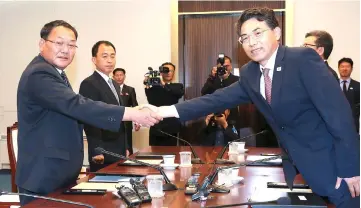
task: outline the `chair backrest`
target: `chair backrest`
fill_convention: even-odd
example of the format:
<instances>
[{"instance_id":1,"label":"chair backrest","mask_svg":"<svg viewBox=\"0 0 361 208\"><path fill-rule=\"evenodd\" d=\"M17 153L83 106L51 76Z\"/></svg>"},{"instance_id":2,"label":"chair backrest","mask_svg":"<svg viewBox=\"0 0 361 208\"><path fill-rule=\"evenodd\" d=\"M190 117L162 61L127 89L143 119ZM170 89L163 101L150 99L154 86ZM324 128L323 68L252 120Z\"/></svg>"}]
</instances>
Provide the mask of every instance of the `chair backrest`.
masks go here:
<instances>
[{"instance_id":1,"label":"chair backrest","mask_svg":"<svg viewBox=\"0 0 361 208\"><path fill-rule=\"evenodd\" d=\"M240 138L249 136L250 135L254 134L254 133L251 127L247 127L245 128L241 128L239 132L239 136ZM245 141L246 143L244 144L248 147L256 147L256 136L251 136L247 138L246 137Z\"/></svg>"},{"instance_id":2,"label":"chair backrest","mask_svg":"<svg viewBox=\"0 0 361 208\"><path fill-rule=\"evenodd\" d=\"M15 180L16 166L18 151L18 144L17 140L18 134L18 124L17 122L12 125L13 126L7 127L7 141L8 153L11 171L11 176L12 192L18 192L17 185L16 187Z\"/></svg>"}]
</instances>

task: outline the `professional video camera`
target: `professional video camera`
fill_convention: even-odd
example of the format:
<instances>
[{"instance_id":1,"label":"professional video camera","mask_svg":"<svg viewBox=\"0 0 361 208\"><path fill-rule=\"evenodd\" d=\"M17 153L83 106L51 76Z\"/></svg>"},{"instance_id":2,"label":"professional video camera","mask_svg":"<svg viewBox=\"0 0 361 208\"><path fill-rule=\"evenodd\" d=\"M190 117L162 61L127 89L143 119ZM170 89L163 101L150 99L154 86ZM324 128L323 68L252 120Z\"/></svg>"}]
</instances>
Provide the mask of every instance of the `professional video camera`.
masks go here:
<instances>
[{"instance_id":1,"label":"professional video camera","mask_svg":"<svg viewBox=\"0 0 361 208\"><path fill-rule=\"evenodd\" d=\"M217 118L215 117L222 117L224 113L225 112L218 112L213 114L215 115L211 117L209 121L209 123L210 123L212 127L217 127L217 124L215 119Z\"/></svg>"},{"instance_id":2,"label":"professional video camera","mask_svg":"<svg viewBox=\"0 0 361 208\"><path fill-rule=\"evenodd\" d=\"M221 66L217 67L217 74L218 76L222 76L226 74L227 70L227 68L228 67L224 66L225 59L223 58L225 57L224 54L220 53L222 54L219 54L217 62L220 63Z\"/></svg>"},{"instance_id":3,"label":"professional video camera","mask_svg":"<svg viewBox=\"0 0 361 208\"><path fill-rule=\"evenodd\" d=\"M169 73L169 68L164 66L160 66L159 69L159 71L153 69L152 67L148 67L149 72L147 72L145 76L149 77L148 78L143 84L145 85L152 86L160 86L161 84L160 72L165 74Z\"/></svg>"}]
</instances>

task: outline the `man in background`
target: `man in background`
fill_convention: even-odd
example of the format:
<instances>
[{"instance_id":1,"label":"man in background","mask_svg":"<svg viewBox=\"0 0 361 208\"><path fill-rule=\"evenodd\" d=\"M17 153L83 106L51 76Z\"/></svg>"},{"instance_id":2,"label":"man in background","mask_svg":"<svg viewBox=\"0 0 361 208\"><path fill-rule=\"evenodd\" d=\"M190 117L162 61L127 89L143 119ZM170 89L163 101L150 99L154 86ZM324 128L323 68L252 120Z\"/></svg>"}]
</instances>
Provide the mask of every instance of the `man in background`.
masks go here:
<instances>
[{"instance_id":1,"label":"man in background","mask_svg":"<svg viewBox=\"0 0 361 208\"><path fill-rule=\"evenodd\" d=\"M205 124L199 135L200 143L203 146L225 146L229 142L233 140L235 140L239 138L238 133L234 125L228 121L228 117L230 113L230 109L226 109L224 112L216 113L209 114L205 119L204 124Z\"/></svg>"},{"instance_id":2,"label":"man in background","mask_svg":"<svg viewBox=\"0 0 361 208\"><path fill-rule=\"evenodd\" d=\"M121 68L115 68L113 72L113 78L115 81L120 87L120 95L122 99L125 106L128 107L134 107L138 106L138 103L136 97L136 93L134 88L125 84L124 83L126 77L126 73L125 69ZM130 154L133 154L132 138L133 122L124 122L125 124L126 129L127 143L129 147L129 150L128 148ZM135 131L138 131L140 128L140 126L136 124L134 127Z\"/></svg>"},{"instance_id":3,"label":"man in background","mask_svg":"<svg viewBox=\"0 0 361 208\"><path fill-rule=\"evenodd\" d=\"M108 41L103 40L95 43L92 48L92 61L95 66L95 72L81 82L79 93L85 97L89 98L95 101L100 101L109 104L121 106L125 106L120 95L120 87L109 76L112 72L116 63L116 50L114 45ZM90 171L94 172L106 166L118 161L120 159L110 156L96 153L94 148L101 147L108 151L123 155L129 155L128 148L124 123L122 122L118 131L110 131L87 124L84 125L84 129L88 143L88 151Z\"/></svg>"},{"instance_id":4,"label":"man in background","mask_svg":"<svg viewBox=\"0 0 361 208\"><path fill-rule=\"evenodd\" d=\"M155 125L161 118L157 114L117 105L109 105L102 102L97 102L84 97L74 92L64 71L72 61L76 52L78 33L72 25L62 20L55 20L44 25L40 32L39 49L41 53L31 61L21 76L17 92L18 126L18 154L16 172L16 182L20 193L28 194L47 195L55 190L75 184L83 163L83 123L116 132L120 129L123 121L134 121L146 126ZM22 207L36 198L20 196L20 203Z\"/></svg>"},{"instance_id":5,"label":"man in background","mask_svg":"<svg viewBox=\"0 0 361 208\"><path fill-rule=\"evenodd\" d=\"M346 97L352 109L355 122L356 130L359 131L360 108L360 82L357 81L351 78L351 74L353 70L353 60L350 58L343 58L338 61L338 68L340 76L339 83L340 81L340 86Z\"/></svg>"},{"instance_id":6,"label":"man in background","mask_svg":"<svg viewBox=\"0 0 361 208\"><path fill-rule=\"evenodd\" d=\"M173 83L172 80L173 80L176 68L175 65L169 62L165 62L160 66L164 69L168 69L160 73L160 84L151 86L148 84L149 78L145 77L145 93L147 97L148 103L155 106L172 105L178 103L179 99L184 95L184 88L183 84L179 83ZM174 136L178 136L181 126L179 119L175 118L167 118L150 128L149 135L149 146L177 146L177 141L176 139L162 133L159 130L163 131Z\"/></svg>"},{"instance_id":7,"label":"man in background","mask_svg":"<svg viewBox=\"0 0 361 208\"><path fill-rule=\"evenodd\" d=\"M338 76L335 70L332 69L329 65L327 61L333 49L333 39L331 35L328 32L320 30L315 30L306 34L303 46L311 48L315 50L320 56L324 61L332 75L338 80Z\"/></svg>"}]
</instances>

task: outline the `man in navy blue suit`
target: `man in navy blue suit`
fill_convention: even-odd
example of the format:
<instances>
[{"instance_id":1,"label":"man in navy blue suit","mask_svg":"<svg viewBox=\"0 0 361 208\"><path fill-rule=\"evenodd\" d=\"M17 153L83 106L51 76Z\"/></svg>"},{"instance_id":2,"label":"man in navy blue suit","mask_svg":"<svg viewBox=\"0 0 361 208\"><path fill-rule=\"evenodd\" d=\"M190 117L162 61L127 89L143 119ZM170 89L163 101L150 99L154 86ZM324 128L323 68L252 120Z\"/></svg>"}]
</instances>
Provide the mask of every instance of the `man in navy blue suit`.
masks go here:
<instances>
[{"instance_id":1,"label":"man in navy blue suit","mask_svg":"<svg viewBox=\"0 0 361 208\"><path fill-rule=\"evenodd\" d=\"M40 54L33 59L22 74L18 87L17 98L18 120L18 157L16 171L16 182L20 193L45 195L58 189L63 188L75 183L83 163L83 123L115 132L119 131L122 121L133 121L148 127L158 123L161 118L155 113L117 105L110 105L83 97L73 91L64 71L73 60L77 46L76 44L78 35L74 27L62 20L57 20L45 24L40 33L41 38L39 44ZM26 204L33 200L31 197L20 196L20 205Z\"/></svg>"},{"instance_id":2,"label":"man in navy blue suit","mask_svg":"<svg viewBox=\"0 0 361 208\"><path fill-rule=\"evenodd\" d=\"M283 167L287 184L291 188L298 170L315 193L328 197L339 208L359 207L360 179L360 144L352 117L352 111L333 76L328 70L320 56L312 49L303 47L295 48L290 48L279 45L281 30L272 10L267 8L252 8L244 11L238 21L237 28L240 36L239 41L246 53L252 60L242 67L239 81L228 87L217 91L213 94L204 96L171 106L156 107L147 106L165 117L173 116L178 117L183 121L189 120L241 104L253 102L272 128L284 153Z\"/></svg>"}]
</instances>

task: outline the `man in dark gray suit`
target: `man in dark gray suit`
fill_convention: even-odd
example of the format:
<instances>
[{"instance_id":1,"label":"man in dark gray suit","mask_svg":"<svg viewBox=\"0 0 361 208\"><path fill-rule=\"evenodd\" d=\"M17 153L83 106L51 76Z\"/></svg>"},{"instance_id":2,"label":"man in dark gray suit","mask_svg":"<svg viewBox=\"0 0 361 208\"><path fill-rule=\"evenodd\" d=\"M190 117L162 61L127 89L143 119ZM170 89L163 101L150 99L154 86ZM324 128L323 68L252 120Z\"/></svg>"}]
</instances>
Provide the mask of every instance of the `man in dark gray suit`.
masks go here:
<instances>
[{"instance_id":1,"label":"man in dark gray suit","mask_svg":"<svg viewBox=\"0 0 361 208\"><path fill-rule=\"evenodd\" d=\"M77 46L76 44L78 35L76 30L66 22L59 19L45 24L40 33L41 38L39 44L40 54L33 59L22 74L19 82L17 96L18 122L18 157L16 173L16 182L20 193L46 195L60 188L68 186L76 181L83 162L83 122L100 128L118 132L122 121L134 121L148 127L153 125L162 119L157 114L147 111L140 111L135 108L127 108L122 106L110 105L94 101L74 93L66 76L64 70L73 60ZM32 198L20 196L20 204L24 205L33 200Z\"/></svg>"}]
</instances>

